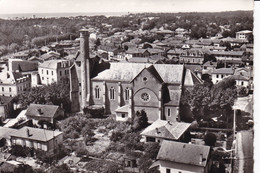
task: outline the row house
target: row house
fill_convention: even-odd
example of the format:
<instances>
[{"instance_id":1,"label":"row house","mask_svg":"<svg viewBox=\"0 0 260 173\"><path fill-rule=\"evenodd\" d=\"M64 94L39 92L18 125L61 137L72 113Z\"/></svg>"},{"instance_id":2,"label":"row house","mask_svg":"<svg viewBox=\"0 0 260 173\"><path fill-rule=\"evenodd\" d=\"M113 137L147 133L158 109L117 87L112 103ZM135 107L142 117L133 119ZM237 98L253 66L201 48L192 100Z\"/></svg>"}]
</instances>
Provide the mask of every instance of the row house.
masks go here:
<instances>
[{"instance_id":1,"label":"row house","mask_svg":"<svg viewBox=\"0 0 260 173\"><path fill-rule=\"evenodd\" d=\"M2 72L0 82L0 95L4 96L8 96L13 97L21 93L26 89L30 88L31 86L31 79L29 75L22 75L21 73L5 71L6 72Z\"/></svg>"},{"instance_id":2,"label":"row house","mask_svg":"<svg viewBox=\"0 0 260 173\"><path fill-rule=\"evenodd\" d=\"M48 60L50 61L45 61L41 64L39 65L38 69L38 73L34 73L32 76L32 86L36 86L39 84L48 85L55 82L57 83L61 81L64 78L68 78L69 76L70 61L66 60Z\"/></svg>"},{"instance_id":3,"label":"row house","mask_svg":"<svg viewBox=\"0 0 260 173\"><path fill-rule=\"evenodd\" d=\"M180 54L179 61L182 65L183 63L186 64L201 64L199 65L203 64L204 58L204 53L202 51L198 50L186 50L184 51Z\"/></svg>"},{"instance_id":4,"label":"row house","mask_svg":"<svg viewBox=\"0 0 260 173\"><path fill-rule=\"evenodd\" d=\"M232 68L220 68L218 69L214 69L212 72L212 82L215 84L223 80L223 78L230 76L234 74L234 69Z\"/></svg>"},{"instance_id":5,"label":"row house","mask_svg":"<svg viewBox=\"0 0 260 173\"><path fill-rule=\"evenodd\" d=\"M14 133L10 134L11 138L11 145L20 145L26 147L32 148L36 150L42 150L46 152L47 154L51 155L59 152L59 145L63 143L63 133L59 131L55 131L37 128L34 128L26 126L20 129L19 129Z\"/></svg>"}]
</instances>

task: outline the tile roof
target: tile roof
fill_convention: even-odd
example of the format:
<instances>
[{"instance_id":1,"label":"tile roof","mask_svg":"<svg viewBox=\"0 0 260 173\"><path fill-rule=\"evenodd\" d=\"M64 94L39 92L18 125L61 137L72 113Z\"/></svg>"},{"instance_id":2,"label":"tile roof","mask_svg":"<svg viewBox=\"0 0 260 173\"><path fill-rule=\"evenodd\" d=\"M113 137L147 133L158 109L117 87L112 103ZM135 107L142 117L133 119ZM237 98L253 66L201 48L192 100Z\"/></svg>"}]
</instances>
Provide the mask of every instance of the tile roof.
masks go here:
<instances>
[{"instance_id":1,"label":"tile roof","mask_svg":"<svg viewBox=\"0 0 260 173\"><path fill-rule=\"evenodd\" d=\"M0 105L5 105L12 101L13 99L13 97L1 96L0 97Z\"/></svg>"},{"instance_id":2,"label":"tile roof","mask_svg":"<svg viewBox=\"0 0 260 173\"><path fill-rule=\"evenodd\" d=\"M180 90L169 90L169 98L170 96L169 100L170 99L169 101L164 104L166 105L175 106L179 106L180 104L180 100L182 91Z\"/></svg>"},{"instance_id":3,"label":"tile roof","mask_svg":"<svg viewBox=\"0 0 260 173\"><path fill-rule=\"evenodd\" d=\"M161 147L157 156L157 159L160 160L173 162L186 164L204 167L206 167L210 151L210 147L208 146L190 144L178 142L164 140L161 145ZM205 159L205 160L201 162L201 157L200 159L201 154L203 159Z\"/></svg>"},{"instance_id":4,"label":"tile roof","mask_svg":"<svg viewBox=\"0 0 260 173\"><path fill-rule=\"evenodd\" d=\"M190 123L178 122L170 122L163 120L156 120L156 121L146 128L141 134L141 135L148 136L163 138L167 139L176 140L177 140L187 131L191 124Z\"/></svg>"},{"instance_id":5,"label":"tile roof","mask_svg":"<svg viewBox=\"0 0 260 173\"><path fill-rule=\"evenodd\" d=\"M128 112L129 110L130 105L125 105L123 106L122 106L116 109L115 112Z\"/></svg>"},{"instance_id":6,"label":"tile roof","mask_svg":"<svg viewBox=\"0 0 260 173\"><path fill-rule=\"evenodd\" d=\"M70 62L67 60L47 60L49 61L45 61L38 66L41 68L57 69L58 67L58 63L65 62Z\"/></svg>"},{"instance_id":7,"label":"tile roof","mask_svg":"<svg viewBox=\"0 0 260 173\"><path fill-rule=\"evenodd\" d=\"M63 133L59 131L55 131L43 129L28 127L26 126L16 131L16 133L13 133L9 136L13 137L29 139L34 140L45 142L46 142L62 134ZM29 137L28 134L28 130L29 132Z\"/></svg>"},{"instance_id":8,"label":"tile roof","mask_svg":"<svg viewBox=\"0 0 260 173\"><path fill-rule=\"evenodd\" d=\"M242 56L244 53L244 51L210 51L210 54L215 55L220 55L227 56L231 55L236 56Z\"/></svg>"},{"instance_id":9,"label":"tile roof","mask_svg":"<svg viewBox=\"0 0 260 173\"><path fill-rule=\"evenodd\" d=\"M231 68L220 68L218 69L213 69L212 75L213 74L231 74L231 76L234 72L235 71Z\"/></svg>"},{"instance_id":10,"label":"tile roof","mask_svg":"<svg viewBox=\"0 0 260 173\"><path fill-rule=\"evenodd\" d=\"M21 73L22 72L37 71L38 69L38 62L26 61L12 61L10 65L13 67L11 67L12 71L17 71L18 69Z\"/></svg>"},{"instance_id":11,"label":"tile roof","mask_svg":"<svg viewBox=\"0 0 260 173\"><path fill-rule=\"evenodd\" d=\"M27 110L26 115L27 116L36 116L47 117L51 117L53 118L57 111L59 107L59 106L54 105L50 105L34 104L30 104Z\"/></svg>"},{"instance_id":12,"label":"tile roof","mask_svg":"<svg viewBox=\"0 0 260 173\"><path fill-rule=\"evenodd\" d=\"M122 81L126 81L130 82L131 80L135 78L136 75L140 73L143 69L148 67L152 65L151 64L133 63L111 63L110 68L100 73L94 78L92 79L97 80L107 80ZM153 65L160 76L165 83L176 83L180 84L182 81L184 66L182 65L162 64L155 64Z\"/></svg>"},{"instance_id":13,"label":"tile roof","mask_svg":"<svg viewBox=\"0 0 260 173\"><path fill-rule=\"evenodd\" d=\"M11 128L3 127L0 126L0 139L3 138L5 138L10 139L10 135L14 133L18 133L16 132L19 130Z\"/></svg>"}]
</instances>

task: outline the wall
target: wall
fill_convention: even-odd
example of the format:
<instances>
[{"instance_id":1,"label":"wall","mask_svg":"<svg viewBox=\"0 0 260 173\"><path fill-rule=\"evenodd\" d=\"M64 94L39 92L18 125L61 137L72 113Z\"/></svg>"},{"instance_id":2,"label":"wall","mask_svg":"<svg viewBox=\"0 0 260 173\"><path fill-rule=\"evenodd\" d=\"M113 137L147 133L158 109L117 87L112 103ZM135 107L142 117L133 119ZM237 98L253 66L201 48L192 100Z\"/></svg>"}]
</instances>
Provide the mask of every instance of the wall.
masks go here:
<instances>
[{"instance_id":1,"label":"wall","mask_svg":"<svg viewBox=\"0 0 260 173\"><path fill-rule=\"evenodd\" d=\"M196 166L185 164L171 162L165 161L161 161L160 159L160 164L159 169L161 173L166 173L166 169L169 168L171 171L171 173L180 173L178 172L185 173L204 173L204 168L202 167Z\"/></svg>"}]
</instances>

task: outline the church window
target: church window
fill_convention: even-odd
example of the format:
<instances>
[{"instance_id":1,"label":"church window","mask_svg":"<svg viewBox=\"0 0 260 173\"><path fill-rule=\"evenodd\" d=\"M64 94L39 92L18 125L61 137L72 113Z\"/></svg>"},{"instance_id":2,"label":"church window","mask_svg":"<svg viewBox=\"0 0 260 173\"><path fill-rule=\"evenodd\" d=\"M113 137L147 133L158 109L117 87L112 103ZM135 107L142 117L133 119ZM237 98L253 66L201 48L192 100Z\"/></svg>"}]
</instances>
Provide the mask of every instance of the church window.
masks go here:
<instances>
[{"instance_id":1,"label":"church window","mask_svg":"<svg viewBox=\"0 0 260 173\"><path fill-rule=\"evenodd\" d=\"M145 77L144 76L143 81L147 81L147 77Z\"/></svg>"},{"instance_id":2,"label":"church window","mask_svg":"<svg viewBox=\"0 0 260 173\"><path fill-rule=\"evenodd\" d=\"M125 99L128 100L129 100L130 96L130 89L128 88L126 88L125 93Z\"/></svg>"},{"instance_id":3,"label":"church window","mask_svg":"<svg viewBox=\"0 0 260 173\"><path fill-rule=\"evenodd\" d=\"M171 116L171 109L169 107L167 111L168 116Z\"/></svg>"},{"instance_id":4,"label":"church window","mask_svg":"<svg viewBox=\"0 0 260 173\"><path fill-rule=\"evenodd\" d=\"M115 100L115 91L114 87L111 87L110 90L110 100Z\"/></svg>"},{"instance_id":5,"label":"church window","mask_svg":"<svg viewBox=\"0 0 260 173\"><path fill-rule=\"evenodd\" d=\"M100 89L97 85L95 88L95 98L98 99L100 98Z\"/></svg>"},{"instance_id":6,"label":"church window","mask_svg":"<svg viewBox=\"0 0 260 173\"><path fill-rule=\"evenodd\" d=\"M141 94L141 99L146 102L148 102L150 98L149 94L145 93Z\"/></svg>"}]
</instances>

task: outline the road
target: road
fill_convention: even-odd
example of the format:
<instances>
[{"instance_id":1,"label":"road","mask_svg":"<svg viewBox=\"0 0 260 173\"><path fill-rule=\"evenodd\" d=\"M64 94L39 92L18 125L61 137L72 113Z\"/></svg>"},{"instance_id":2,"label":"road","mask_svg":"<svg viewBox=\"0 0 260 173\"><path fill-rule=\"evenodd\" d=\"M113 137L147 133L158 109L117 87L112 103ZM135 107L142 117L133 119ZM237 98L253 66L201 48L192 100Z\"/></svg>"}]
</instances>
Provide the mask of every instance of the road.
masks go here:
<instances>
[{"instance_id":1,"label":"road","mask_svg":"<svg viewBox=\"0 0 260 173\"><path fill-rule=\"evenodd\" d=\"M241 131L237 133L237 153L238 167L239 173L253 173L253 135L253 130L249 130L247 131Z\"/></svg>"}]
</instances>

